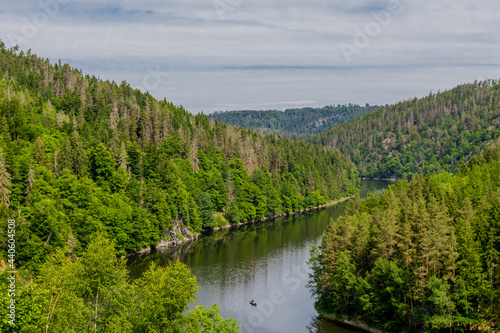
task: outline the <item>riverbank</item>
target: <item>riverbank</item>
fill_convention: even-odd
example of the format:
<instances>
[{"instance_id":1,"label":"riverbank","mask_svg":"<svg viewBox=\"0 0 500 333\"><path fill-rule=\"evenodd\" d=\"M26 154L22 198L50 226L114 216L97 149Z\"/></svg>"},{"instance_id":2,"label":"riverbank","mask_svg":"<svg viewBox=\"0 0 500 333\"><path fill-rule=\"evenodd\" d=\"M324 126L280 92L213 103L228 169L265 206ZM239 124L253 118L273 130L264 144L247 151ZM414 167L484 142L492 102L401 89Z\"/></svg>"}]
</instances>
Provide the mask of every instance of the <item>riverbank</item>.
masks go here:
<instances>
[{"instance_id":1,"label":"riverbank","mask_svg":"<svg viewBox=\"0 0 500 333\"><path fill-rule=\"evenodd\" d=\"M335 314L330 314L320 310L315 304L315 308L319 314L321 318L335 323L340 326L344 326L365 332L376 333L384 333L386 332L369 326L363 322L355 318L348 318L347 316Z\"/></svg>"},{"instance_id":2,"label":"riverbank","mask_svg":"<svg viewBox=\"0 0 500 333\"><path fill-rule=\"evenodd\" d=\"M314 301L307 286L309 280L310 266L306 263L310 258L310 246L321 244L323 233L332 220L336 221L345 211L347 201L333 206L285 218L234 228L230 228L200 236L197 240L172 248L136 256L127 261L130 278L135 279L142 277L153 262L162 267L174 260L178 260L189 266L199 285L196 304L208 306L217 303L225 317L231 317L238 320L243 332L329 332L356 333L361 331L345 324L344 328L332 321L320 317L314 306ZM370 181L363 180L359 187L379 192L388 186L388 182ZM256 308L249 304L250 299L254 299L258 304ZM366 197L368 191L360 191L360 198ZM329 205L340 200L328 201Z\"/></svg>"},{"instance_id":3,"label":"riverbank","mask_svg":"<svg viewBox=\"0 0 500 333\"><path fill-rule=\"evenodd\" d=\"M277 219L282 217L291 216L307 212L329 207L347 201L355 196L348 197L333 201L331 201L325 204L311 207L294 212L290 212L272 216L268 216L261 219L255 220L234 224L229 224L209 230L201 231L204 233L209 233L213 231L216 231L239 226L247 225L255 223L264 222L271 220Z\"/></svg>"},{"instance_id":4,"label":"riverbank","mask_svg":"<svg viewBox=\"0 0 500 333\"><path fill-rule=\"evenodd\" d=\"M368 180L385 181L391 181L396 182L399 180L395 178L375 178L365 177L361 177L362 180Z\"/></svg>"},{"instance_id":5,"label":"riverbank","mask_svg":"<svg viewBox=\"0 0 500 333\"><path fill-rule=\"evenodd\" d=\"M177 247L185 243L198 239L202 233L205 234L215 231L256 223L269 221L283 217L297 215L305 212L317 210L333 206L346 201L354 197L355 196L352 196L328 202L322 205L311 207L294 212L290 212L272 216L268 216L261 219L234 224L229 224L209 230L205 230L196 233L191 231L185 226L182 223L182 221L177 221L173 229L167 233L168 240L161 239L157 246L143 249L126 255L127 257L150 252L154 249L167 249Z\"/></svg>"},{"instance_id":6,"label":"riverbank","mask_svg":"<svg viewBox=\"0 0 500 333\"><path fill-rule=\"evenodd\" d=\"M187 226L185 226L182 220L175 220L172 228L163 236L167 239L160 239L158 245L154 247L145 248L135 252L127 254L126 257L130 257L135 255L142 254L150 252L154 249L166 249L178 247L183 244L197 239L201 234L200 232L194 232L190 230Z\"/></svg>"}]
</instances>

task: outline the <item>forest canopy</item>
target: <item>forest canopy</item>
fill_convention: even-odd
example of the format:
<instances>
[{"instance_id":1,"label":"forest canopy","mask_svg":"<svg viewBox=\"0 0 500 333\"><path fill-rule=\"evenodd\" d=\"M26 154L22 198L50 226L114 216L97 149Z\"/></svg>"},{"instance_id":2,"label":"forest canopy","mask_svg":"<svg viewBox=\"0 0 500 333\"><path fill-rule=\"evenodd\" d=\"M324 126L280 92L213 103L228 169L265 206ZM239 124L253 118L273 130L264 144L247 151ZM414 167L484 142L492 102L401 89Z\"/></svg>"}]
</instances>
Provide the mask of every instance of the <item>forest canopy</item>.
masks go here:
<instances>
[{"instance_id":1,"label":"forest canopy","mask_svg":"<svg viewBox=\"0 0 500 333\"><path fill-rule=\"evenodd\" d=\"M364 107L354 104L347 104L349 105L326 106L322 108L315 108L287 109L283 112L278 110L258 111L244 110L246 111L236 111L216 112L206 116L210 119L217 119L221 122L254 130L261 133L268 134L275 134L293 139L299 139L304 138L310 135L319 133L336 124L346 122L356 117L379 108L379 106L371 106L367 103Z\"/></svg>"},{"instance_id":2,"label":"forest canopy","mask_svg":"<svg viewBox=\"0 0 500 333\"><path fill-rule=\"evenodd\" d=\"M359 186L358 172L354 164L337 150L296 142L271 135L267 136L207 119L203 114L193 115L183 108L135 89L125 82L118 84L89 75L60 62L53 64L48 60L15 48L7 49L0 43L0 217L3 224L11 217L18 222L16 240L24 245L16 252L20 265L36 273L49 255L62 248L70 255L80 256L96 232L116 241L116 252L120 256L169 241L189 238L201 230L296 211L355 194ZM0 258L6 259L6 228L2 227Z\"/></svg>"},{"instance_id":3,"label":"forest canopy","mask_svg":"<svg viewBox=\"0 0 500 333\"><path fill-rule=\"evenodd\" d=\"M409 181L402 180L382 192L381 196L373 195L364 201L352 200L345 213L335 222L331 222L325 231L321 246L312 251L311 263L314 272L310 283L311 291L317 299L317 306L320 311L359 318L369 324L390 332L417 331L423 328L427 332L456 332L475 331L498 332L500 311L500 147L487 149L482 155L473 158L466 164L462 165L454 175L446 172L425 176L417 175Z\"/></svg>"},{"instance_id":4,"label":"forest canopy","mask_svg":"<svg viewBox=\"0 0 500 333\"><path fill-rule=\"evenodd\" d=\"M345 123L339 124L317 135L307 138L306 142L337 148L354 161L363 177L397 178L409 177L417 173L435 173L441 171L453 172L463 163L480 154L491 141L497 140L500 136L500 91L496 80L488 80L458 86L450 90L431 94L426 97L411 99L370 112Z\"/></svg>"},{"instance_id":5,"label":"forest canopy","mask_svg":"<svg viewBox=\"0 0 500 333\"><path fill-rule=\"evenodd\" d=\"M188 305L196 299L195 293L198 289L195 278L184 264L175 261L162 268L152 264L142 277L133 281L128 278L125 260L118 260L114 242L99 234L90 242L86 251L78 258L68 258L62 248L50 255L40 269L40 273L16 298L16 326L8 324L6 320L0 321L0 330L5 333L64 332L79 332L155 333L162 332L176 333L189 332L240 332L239 327L234 319L224 319L219 316L219 308L215 305L211 307L197 306L188 312ZM0 303L9 304L7 279L2 278L0 282ZM3 318L7 318L8 310L6 306L1 306L0 314Z\"/></svg>"}]
</instances>

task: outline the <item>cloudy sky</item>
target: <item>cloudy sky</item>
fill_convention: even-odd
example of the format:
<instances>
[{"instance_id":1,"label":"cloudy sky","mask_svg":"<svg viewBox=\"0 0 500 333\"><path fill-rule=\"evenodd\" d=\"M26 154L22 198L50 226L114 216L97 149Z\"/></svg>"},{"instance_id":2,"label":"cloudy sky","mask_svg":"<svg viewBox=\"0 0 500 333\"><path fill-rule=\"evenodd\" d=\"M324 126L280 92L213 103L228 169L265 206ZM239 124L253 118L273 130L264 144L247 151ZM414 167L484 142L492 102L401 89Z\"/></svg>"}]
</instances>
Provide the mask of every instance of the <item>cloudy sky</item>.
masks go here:
<instances>
[{"instance_id":1,"label":"cloudy sky","mask_svg":"<svg viewBox=\"0 0 500 333\"><path fill-rule=\"evenodd\" d=\"M463 83L490 78L500 79L500 3L496 0L471 1L457 0L335 0L142 0L85 1L69 0L12 1L0 0L0 37L9 47L16 44L54 62L59 59L87 73L118 82L125 80L134 87L149 91L156 97L184 105L191 112L245 109L279 109L349 103L391 104L408 98L419 97Z\"/></svg>"}]
</instances>

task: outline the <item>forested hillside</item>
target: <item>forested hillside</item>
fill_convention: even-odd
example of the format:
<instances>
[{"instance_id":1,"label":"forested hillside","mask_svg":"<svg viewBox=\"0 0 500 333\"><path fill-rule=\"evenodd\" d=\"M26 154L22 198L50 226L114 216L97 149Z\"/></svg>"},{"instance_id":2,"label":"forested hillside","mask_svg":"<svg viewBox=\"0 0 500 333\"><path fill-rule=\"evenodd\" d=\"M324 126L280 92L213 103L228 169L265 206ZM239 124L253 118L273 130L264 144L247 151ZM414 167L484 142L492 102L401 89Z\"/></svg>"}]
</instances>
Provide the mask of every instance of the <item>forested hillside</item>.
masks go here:
<instances>
[{"instance_id":1,"label":"forested hillside","mask_svg":"<svg viewBox=\"0 0 500 333\"><path fill-rule=\"evenodd\" d=\"M209 120L203 115L192 115L183 108L132 88L125 82L118 84L87 75L60 62L52 65L49 60L16 48L6 49L0 40L0 247L2 304L8 304L9 274L15 274L17 313L16 327L7 323L8 307L2 307L1 332L166 332L203 331L236 332L240 330L235 320L218 317L218 307L208 308L198 307L188 312L188 304L196 298L197 282L185 265L176 262L167 268L153 267L140 279L133 282L128 279L124 260L116 260L126 254L173 240L180 241L204 229L296 211L355 194L360 186L355 164L336 150L264 135ZM15 273L9 273L8 264L16 268ZM15 227L9 229L8 223L15 220Z\"/></svg>"},{"instance_id":2,"label":"forested hillside","mask_svg":"<svg viewBox=\"0 0 500 333\"><path fill-rule=\"evenodd\" d=\"M200 332L240 333L239 324L232 318L224 319L219 316L220 309L215 305L210 307L196 306L189 311L189 304L195 300L198 288L195 277L184 264L174 261L163 267L152 264L142 277L133 281L129 280L124 260L117 260L116 244L102 234L96 234L80 257L68 257L65 250L60 249L48 257L46 262L41 266L40 273L18 293L15 299L16 320L14 325L8 324L9 314L8 305L12 299L8 296L10 274L2 274L0 282L0 302L4 305L0 309L0 314L4 319L0 321L0 331L4 333L61 333L69 332L142 333L165 332L171 333ZM19 292L21 279L17 275L17 287Z\"/></svg>"},{"instance_id":3,"label":"forested hillside","mask_svg":"<svg viewBox=\"0 0 500 333\"><path fill-rule=\"evenodd\" d=\"M217 119L221 122L254 130L266 134L275 134L294 139L298 139L306 137L312 134L317 134L338 123L346 122L356 117L379 108L378 106L369 106L368 104L364 107L358 105L348 104L350 105L327 106L320 108L312 108L288 109L283 112L275 110L261 111L237 111L217 112L208 115L209 119Z\"/></svg>"},{"instance_id":4,"label":"forested hillside","mask_svg":"<svg viewBox=\"0 0 500 333\"><path fill-rule=\"evenodd\" d=\"M15 252L20 264L36 272L48 254L59 248L65 248L70 255L80 255L97 231L115 240L118 256L156 245L161 240L181 239L193 232L223 224L240 222L303 209L356 193L359 183L356 166L338 151L259 134L209 120L203 115L193 115L165 100L158 101L148 94L133 89L125 82L118 84L80 73L66 64L52 64L46 59L14 49L7 50L1 43L0 64L0 210L2 241L1 257L5 259L7 220L15 216L19 226L16 231L17 242L24 245Z\"/></svg>"},{"instance_id":5,"label":"forested hillside","mask_svg":"<svg viewBox=\"0 0 500 333\"><path fill-rule=\"evenodd\" d=\"M442 170L453 172L459 165L481 152L491 140L496 140L500 135L500 86L494 81L488 81L462 85L447 91L431 94L424 98L405 101L370 112L347 123L339 124L318 135L306 139L307 142L338 148L345 154L349 155L357 165L361 175L369 177L397 177L410 176L416 173L432 173Z\"/></svg>"},{"instance_id":6,"label":"forested hillside","mask_svg":"<svg viewBox=\"0 0 500 333\"><path fill-rule=\"evenodd\" d=\"M471 331L498 332L500 327L500 148L489 149L482 155L471 159L467 165L462 165L454 176L449 173L413 177L410 182L401 181L385 190L380 197L375 195L362 202L358 199L352 202L342 217L329 225L325 232L320 251L314 251L312 259L314 274L311 284L311 289L318 300L316 304L321 311L346 315L350 318L357 317L367 323L391 332L417 331L424 327L426 332L460 332Z\"/></svg>"}]
</instances>

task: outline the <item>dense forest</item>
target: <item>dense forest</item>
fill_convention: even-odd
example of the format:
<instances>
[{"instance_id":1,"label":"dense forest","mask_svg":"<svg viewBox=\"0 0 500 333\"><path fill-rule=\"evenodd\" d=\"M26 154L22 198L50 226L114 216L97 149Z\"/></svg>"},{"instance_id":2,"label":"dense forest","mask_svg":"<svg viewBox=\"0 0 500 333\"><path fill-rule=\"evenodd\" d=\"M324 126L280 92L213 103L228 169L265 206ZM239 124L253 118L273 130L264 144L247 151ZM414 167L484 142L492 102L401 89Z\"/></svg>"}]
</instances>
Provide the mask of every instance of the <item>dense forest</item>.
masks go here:
<instances>
[{"instance_id":1,"label":"dense forest","mask_svg":"<svg viewBox=\"0 0 500 333\"><path fill-rule=\"evenodd\" d=\"M419 331L423 328L427 332L460 332L471 331L498 332L500 327L500 147L486 149L483 154L462 165L454 175L446 172L426 176L416 175L410 181L402 180L386 189L381 196L373 195L364 201L352 200L345 213L335 222L331 222L325 231L321 246L312 251L311 263L314 271L310 284L311 290L317 298L317 306L320 311L360 319L364 322L390 332Z\"/></svg>"},{"instance_id":2,"label":"dense forest","mask_svg":"<svg viewBox=\"0 0 500 333\"><path fill-rule=\"evenodd\" d=\"M202 114L192 115L183 108L132 88L125 82L118 84L87 75L60 62L53 64L48 60L15 47L7 50L0 40L0 253L2 277L6 277L8 220L16 220L15 239L17 245L15 256L19 296L38 300L28 311L44 317L43 325L26 326L24 332L56 332L65 320L75 320L73 332L83 332L82 327L90 328L98 323L96 309L109 303L107 325L117 325L123 321L131 331L150 332L142 330L136 320L119 316L120 292L128 293L135 287L120 276L118 280L104 283L99 274L109 277L113 268L96 266L96 280L84 282L83 290L77 286L56 282L71 278L85 279L71 275L73 269L92 270L92 264L84 258L94 255L86 250L96 237L113 240L113 253L109 257L117 257L166 242L184 240L205 229L296 211L355 194L359 187L358 173L354 164L337 150L264 135L208 119ZM216 308L193 314L199 319L206 315L216 321ZM75 295L75 314L69 305L72 301L68 297ZM184 313L185 308L181 305L174 316ZM59 269L57 278L48 276ZM143 296L130 296L137 300ZM159 328L153 332L167 331Z\"/></svg>"},{"instance_id":3,"label":"dense forest","mask_svg":"<svg viewBox=\"0 0 500 333\"><path fill-rule=\"evenodd\" d=\"M133 281L129 279L124 260L118 260L114 242L110 241L102 234L97 234L79 258L68 258L65 250L61 249L50 255L37 276L16 298L16 322L15 327L7 323L8 308L4 305L0 309L0 315L4 318L0 323L0 331L5 333L66 332L80 333L85 332L146 333L220 332L231 333L240 331L239 327L234 319L224 319L219 316L219 308L215 305L211 307L195 306L191 311L187 305L195 300L198 287L195 278L184 264L174 261L165 267L160 267L153 264L140 278ZM10 304L6 288L8 280L3 277L0 281L1 287L0 300L3 305Z\"/></svg>"},{"instance_id":4,"label":"dense forest","mask_svg":"<svg viewBox=\"0 0 500 333\"><path fill-rule=\"evenodd\" d=\"M264 134L274 134L294 139L300 139L310 135L319 133L336 124L346 122L356 117L379 108L378 106L371 106L367 104L363 107L355 104L348 105L326 106L322 108L312 108L288 109L283 112L275 110L261 111L235 111L217 112L208 115L208 119L217 119L221 122L254 130Z\"/></svg>"},{"instance_id":5,"label":"dense forest","mask_svg":"<svg viewBox=\"0 0 500 333\"><path fill-rule=\"evenodd\" d=\"M480 153L491 140L496 140L500 135L500 85L495 81L487 81L461 85L447 91L431 94L424 98L408 100L376 110L346 123L339 124L318 135L307 138L307 142L338 148L356 163L361 175L367 177L400 178L418 173L432 173L442 170L452 172L464 162Z\"/></svg>"},{"instance_id":6,"label":"dense forest","mask_svg":"<svg viewBox=\"0 0 500 333\"><path fill-rule=\"evenodd\" d=\"M70 253L80 254L95 232L103 232L116 241L119 256L156 244L179 224L195 232L229 222L235 223L298 210L355 194L359 185L358 174L354 164L334 149L328 149L259 134L212 121L200 114L195 116L165 101L157 101L147 94L133 89L124 82L119 85L87 75L60 63L54 64L33 54L2 48L0 56L0 185L2 222L15 215L20 224L17 237L24 245L17 253L21 262L34 271L52 249L66 247Z\"/></svg>"}]
</instances>

